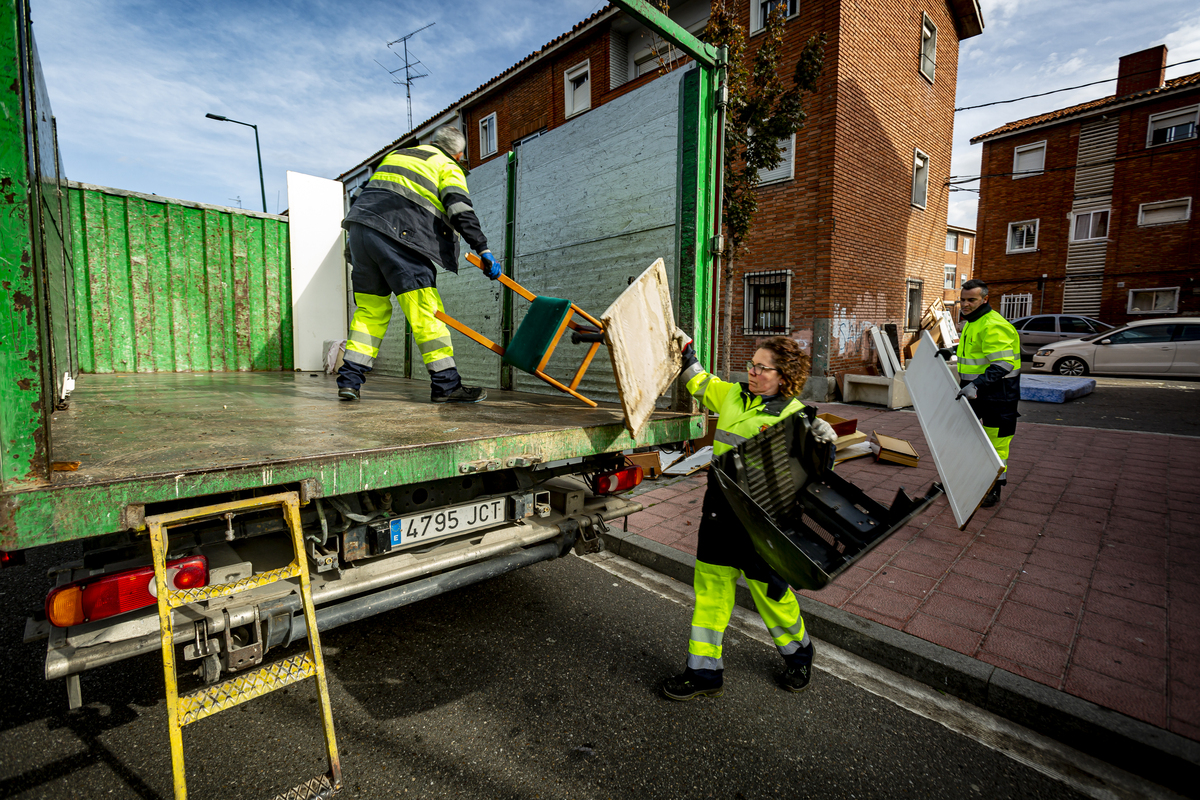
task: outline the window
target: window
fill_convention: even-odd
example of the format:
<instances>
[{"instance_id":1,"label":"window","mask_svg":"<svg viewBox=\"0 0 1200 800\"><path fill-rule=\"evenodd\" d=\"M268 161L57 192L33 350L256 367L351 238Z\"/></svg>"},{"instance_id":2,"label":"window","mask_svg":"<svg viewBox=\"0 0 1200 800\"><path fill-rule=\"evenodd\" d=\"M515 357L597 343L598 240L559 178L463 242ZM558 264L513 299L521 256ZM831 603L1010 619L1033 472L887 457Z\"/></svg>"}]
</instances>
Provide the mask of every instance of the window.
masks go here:
<instances>
[{"instance_id":1,"label":"window","mask_svg":"<svg viewBox=\"0 0 1200 800\"><path fill-rule=\"evenodd\" d=\"M929 157L918 149L914 149L912 181L912 195L911 202L913 206L924 209L926 205L929 174Z\"/></svg>"},{"instance_id":2,"label":"window","mask_svg":"<svg viewBox=\"0 0 1200 800\"><path fill-rule=\"evenodd\" d=\"M1148 226L1173 223L1190 220L1191 197L1173 200L1140 204L1139 209L1138 226Z\"/></svg>"},{"instance_id":3,"label":"window","mask_svg":"<svg viewBox=\"0 0 1200 800\"><path fill-rule=\"evenodd\" d=\"M948 290L952 290L956 288L956 265L952 264L946 264L944 272L944 288Z\"/></svg>"},{"instance_id":4,"label":"window","mask_svg":"<svg viewBox=\"0 0 1200 800\"><path fill-rule=\"evenodd\" d=\"M907 303L906 324L905 331L915 331L920 329L920 324L924 309L922 297L923 291L923 282L918 279L907 279L906 284L906 297Z\"/></svg>"},{"instance_id":5,"label":"window","mask_svg":"<svg viewBox=\"0 0 1200 800\"><path fill-rule=\"evenodd\" d=\"M771 271L749 273L744 276L744 312L743 333L748 335L785 334L790 333L789 316L791 270L775 270Z\"/></svg>"},{"instance_id":6,"label":"window","mask_svg":"<svg viewBox=\"0 0 1200 800\"><path fill-rule=\"evenodd\" d=\"M965 254L970 254L971 242L971 238L967 237L963 237L963 248L962 252Z\"/></svg>"},{"instance_id":7,"label":"window","mask_svg":"<svg viewBox=\"0 0 1200 800\"><path fill-rule=\"evenodd\" d=\"M1182 325L1176 332L1174 339L1176 341L1200 341L1200 325Z\"/></svg>"},{"instance_id":8,"label":"window","mask_svg":"<svg viewBox=\"0 0 1200 800\"><path fill-rule=\"evenodd\" d=\"M1036 249L1039 220L1031 220L1027 221L1015 222L1009 224L1007 248L1007 253L1034 251Z\"/></svg>"},{"instance_id":9,"label":"window","mask_svg":"<svg viewBox=\"0 0 1200 800\"><path fill-rule=\"evenodd\" d=\"M1026 332L1042 332L1055 333L1055 324L1053 316L1038 316L1030 318L1022 330ZM1012 297L1007 295L1004 297Z\"/></svg>"},{"instance_id":10,"label":"window","mask_svg":"<svg viewBox=\"0 0 1200 800\"><path fill-rule=\"evenodd\" d=\"M497 141L496 114L494 113L479 121L480 159L485 158L497 152Z\"/></svg>"},{"instance_id":11,"label":"window","mask_svg":"<svg viewBox=\"0 0 1200 800\"><path fill-rule=\"evenodd\" d=\"M1197 116L1200 106L1193 107L1158 114L1150 116L1147 142L1148 146L1166 144L1190 138L1194 138L1197 134Z\"/></svg>"},{"instance_id":12,"label":"window","mask_svg":"<svg viewBox=\"0 0 1200 800\"><path fill-rule=\"evenodd\" d=\"M1046 141L1015 147L1013 159L1013 179L1043 174L1045 163Z\"/></svg>"},{"instance_id":13,"label":"window","mask_svg":"<svg viewBox=\"0 0 1200 800\"><path fill-rule=\"evenodd\" d=\"M959 236L957 232L949 231L946 237L946 251L958 252L958 246Z\"/></svg>"},{"instance_id":14,"label":"window","mask_svg":"<svg viewBox=\"0 0 1200 800\"><path fill-rule=\"evenodd\" d=\"M1065 334L1075 334L1081 336L1087 335L1095 332L1087 320L1081 317L1067 316L1059 317L1059 332Z\"/></svg>"},{"instance_id":15,"label":"window","mask_svg":"<svg viewBox=\"0 0 1200 800\"><path fill-rule=\"evenodd\" d=\"M1171 341L1175 326L1171 324L1164 325L1150 325L1128 328L1112 335L1108 339L1111 344L1144 344L1163 343Z\"/></svg>"},{"instance_id":16,"label":"window","mask_svg":"<svg viewBox=\"0 0 1200 800\"><path fill-rule=\"evenodd\" d=\"M1127 314L1154 314L1177 313L1178 307L1179 287L1130 290L1128 296Z\"/></svg>"},{"instance_id":17,"label":"window","mask_svg":"<svg viewBox=\"0 0 1200 800\"><path fill-rule=\"evenodd\" d=\"M590 86L590 61L586 61L564 73L565 103L565 116L569 117L586 110L590 108L591 93Z\"/></svg>"},{"instance_id":18,"label":"window","mask_svg":"<svg viewBox=\"0 0 1200 800\"><path fill-rule=\"evenodd\" d=\"M937 40L937 29L927 15L923 14L920 54L920 62L919 69L922 75L930 81L934 82Z\"/></svg>"},{"instance_id":19,"label":"window","mask_svg":"<svg viewBox=\"0 0 1200 800\"><path fill-rule=\"evenodd\" d=\"M1032 294L1026 293L1022 294L1006 294L1001 297L1000 313L1005 318L1011 320L1026 316L1030 313L1032 302ZM1034 330L1033 324L1037 322L1038 318L1034 317L1024 330ZM1047 318L1050 325L1049 330L1053 330L1053 318Z\"/></svg>"},{"instance_id":20,"label":"window","mask_svg":"<svg viewBox=\"0 0 1200 800\"><path fill-rule=\"evenodd\" d=\"M1078 213L1074 213L1074 224L1072 228L1072 241L1083 241L1107 238L1107 234L1109 218L1109 209Z\"/></svg>"},{"instance_id":21,"label":"window","mask_svg":"<svg viewBox=\"0 0 1200 800\"><path fill-rule=\"evenodd\" d=\"M798 0L756 0L752 5L752 12L755 16L752 27L752 34L765 28L770 14L776 7L781 5L785 6L785 17L792 17L798 13Z\"/></svg>"},{"instance_id":22,"label":"window","mask_svg":"<svg viewBox=\"0 0 1200 800\"><path fill-rule=\"evenodd\" d=\"M760 184L766 184L794 179L795 151L795 133L788 138L779 141L779 147L782 159L781 163L774 170L759 170L758 175Z\"/></svg>"}]
</instances>

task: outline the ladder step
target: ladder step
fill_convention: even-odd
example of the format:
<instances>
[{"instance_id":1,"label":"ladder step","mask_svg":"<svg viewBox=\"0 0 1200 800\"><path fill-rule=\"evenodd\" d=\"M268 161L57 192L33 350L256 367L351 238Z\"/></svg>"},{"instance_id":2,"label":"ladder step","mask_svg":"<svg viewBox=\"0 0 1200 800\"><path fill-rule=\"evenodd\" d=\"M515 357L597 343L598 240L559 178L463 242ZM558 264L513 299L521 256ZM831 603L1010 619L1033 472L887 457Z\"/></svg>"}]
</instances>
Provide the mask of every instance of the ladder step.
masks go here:
<instances>
[{"instance_id":1,"label":"ladder step","mask_svg":"<svg viewBox=\"0 0 1200 800\"><path fill-rule=\"evenodd\" d=\"M298 576L300 572L298 561L294 561L285 567L256 574L229 584L220 584L183 590L170 590L167 594L169 608L176 608L200 601L229 596L243 591L268 585L275 582Z\"/></svg>"},{"instance_id":2,"label":"ladder step","mask_svg":"<svg viewBox=\"0 0 1200 800\"><path fill-rule=\"evenodd\" d=\"M315 675L315 664L309 652L286 658L190 694L180 695L178 709L180 727L187 725L245 702Z\"/></svg>"},{"instance_id":3,"label":"ladder step","mask_svg":"<svg viewBox=\"0 0 1200 800\"><path fill-rule=\"evenodd\" d=\"M295 787L288 791L277 795L273 800L324 800L331 797L337 789L330 776L326 774L312 779Z\"/></svg>"}]
</instances>

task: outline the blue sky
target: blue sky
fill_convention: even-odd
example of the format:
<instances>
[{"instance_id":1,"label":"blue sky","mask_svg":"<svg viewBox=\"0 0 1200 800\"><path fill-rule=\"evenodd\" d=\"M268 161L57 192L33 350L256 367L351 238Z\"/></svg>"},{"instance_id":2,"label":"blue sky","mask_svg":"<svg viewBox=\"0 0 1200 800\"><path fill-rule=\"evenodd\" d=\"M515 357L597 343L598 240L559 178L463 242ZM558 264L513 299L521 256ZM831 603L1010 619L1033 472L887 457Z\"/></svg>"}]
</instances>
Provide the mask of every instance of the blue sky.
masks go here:
<instances>
[{"instance_id":1,"label":"blue sky","mask_svg":"<svg viewBox=\"0 0 1200 800\"><path fill-rule=\"evenodd\" d=\"M334 178L407 129L405 94L375 61L393 68L401 64L385 43L434 22L410 41L410 51L432 74L413 83L413 119L418 124L601 8L605 0L444 0L440 3L372 0L219 1L31 0L35 32L55 114L66 174L79 181L221 205L261 206L253 130L204 118L209 111L260 126L268 210L274 213L286 207L286 170ZM1200 6L1185 0L1140 0L1133 15L1130 0L981 0L986 30L961 46L957 105L973 105L1116 76L1119 56L1165 42L1170 49L1168 63L1200 57ZM1112 93L1111 84L956 115L953 175L978 175L980 149L968 138L1008 122ZM950 223L973 227L977 196L968 192L951 193ZM1168 70L1168 78L1200 70L1199 62Z\"/></svg>"}]
</instances>

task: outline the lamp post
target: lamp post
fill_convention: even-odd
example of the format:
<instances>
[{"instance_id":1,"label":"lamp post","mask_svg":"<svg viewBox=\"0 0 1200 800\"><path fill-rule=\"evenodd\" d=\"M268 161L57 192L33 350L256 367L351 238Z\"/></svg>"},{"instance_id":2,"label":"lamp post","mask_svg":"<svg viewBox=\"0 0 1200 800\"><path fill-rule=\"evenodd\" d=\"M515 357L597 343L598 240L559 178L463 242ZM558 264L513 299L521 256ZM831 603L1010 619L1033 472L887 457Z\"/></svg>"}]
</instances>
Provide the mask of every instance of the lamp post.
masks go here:
<instances>
[{"instance_id":1,"label":"lamp post","mask_svg":"<svg viewBox=\"0 0 1200 800\"><path fill-rule=\"evenodd\" d=\"M238 121L224 116L211 113L207 113L205 117L218 121L224 121L247 126L253 128L255 133L256 148L260 178L260 188L262 195L263 212L267 214L267 203L265 193L265 183L263 177L263 172L260 146L257 126L253 124Z\"/></svg>"}]
</instances>

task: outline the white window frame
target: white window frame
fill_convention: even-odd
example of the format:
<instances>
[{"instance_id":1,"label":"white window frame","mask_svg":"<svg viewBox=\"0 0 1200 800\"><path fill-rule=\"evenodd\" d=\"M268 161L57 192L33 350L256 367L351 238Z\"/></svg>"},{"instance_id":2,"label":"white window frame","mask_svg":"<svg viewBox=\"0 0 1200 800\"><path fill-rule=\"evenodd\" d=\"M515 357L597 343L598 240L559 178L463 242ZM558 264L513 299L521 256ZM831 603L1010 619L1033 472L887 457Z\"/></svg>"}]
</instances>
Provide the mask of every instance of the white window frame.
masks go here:
<instances>
[{"instance_id":1,"label":"white window frame","mask_svg":"<svg viewBox=\"0 0 1200 800\"><path fill-rule=\"evenodd\" d=\"M590 58L564 72L564 103L565 117L570 118L591 108L591 87ZM587 103L580 107L575 107L575 95L572 82L581 75L586 75L588 86Z\"/></svg>"},{"instance_id":2,"label":"white window frame","mask_svg":"<svg viewBox=\"0 0 1200 800\"><path fill-rule=\"evenodd\" d=\"M932 84L935 80L937 37L937 27L923 11L922 16L921 34L919 52L919 73ZM928 61L928 73L926 70Z\"/></svg>"},{"instance_id":3,"label":"white window frame","mask_svg":"<svg viewBox=\"0 0 1200 800\"><path fill-rule=\"evenodd\" d=\"M1013 155L1012 180L1040 175L1044 174L1047 140L1014 147ZM1018 170L1018 162L1021 155L1036 150L1041 150L1042 154L1042 162L1041 167L1036 170L1026 170L1022 171Z\"/></svg>"},{"instance_id":4,"label":"white window frame","mask_svg":"<svg viewBox=\"0 0 1200 800\"><path fill-rule=\"evenodd\" d=\"M1006 253L1011 254L1020 253L1037 252L1037 243L1040 232L1040 218L1009 222L1006 240ZM1013 248L1013 234L1014 226L1033 224L1033 245L1019 248Z\"/></svg>"},{"instance_id":5,"label":"white window frame","mask_svg":"<svg viewBox=\"0 0 1200 800\"><path fill-rule=\"evenodd\" d=\"M944 281L943 286L944 290L953 290L957 288L956 279L957 281L957 264L944 264ZM946 285L947 282L951 285Z\"/></svg>"},{"instance_id":6,"label":"white window frame","mask_svg":"<svg viewBox=\"0 0 1200 800\"><path fill-rule=\"evenodd\" d=\"M1072 213L1070 223L1070 241L1075 242L1098 241L1104 241L1109 238L1108 234L1111 224L1111 208L1102 208L1088 211ZM1078 221L1085 217L1089 218L1089 234L1094 227L1094 217L1099 214L1106 214L1105 234L1101 236L1092 235L1082 238L1076 237Z\"/></svg>"},{"instance_id":7,"label":"white window frame","mask_svg":"<svg viewBox=\"0 0 1200 800\"><path fill-rule=\"evenodd\" d=\"M970 254L970 250L972 238L969 236L963 236L963 244L962 253L968 255Z\"/></svg>"},{"instance_id":8,"label":"white window frame","mask_svg":"<svg viewBox=\"0 0 1200 800\"><path fill-rule=\"evenodd\" d=\"M1162 146L1196 138L1200 127L1200 104L1151 115L1149 116L1146 143L1147 147ZM1180 116L1184 116L1189 114L1191 118L1192 130L1190 135L1169 141L1155 144L1153 140L1157 121ZM1175 126L1162 126L1166 128Z\"/></svg>"},{"instance_id":9,"label":"white window frame","mask_svg":"<svg viewBox=\"0 0 1200 800\"><path fill-rule=\"evenodd\" d=\"M918 148L914 148L913 155L912 186L911 206L924 210L927 206L928 198L928 189L930 166L930 157ZM920 159L924 159L923 170L924 170L921 203L917 197L918 181L922 167Z\"/></svg>"},{"instance_id":10,"label":"white window frame","mask_svg":"<svg viewBox=\"0 0 1200 800\"><path fill-rule=\"evenodd\" d=\"M784 2L788 3L788 13L784 20L793 18L799 14L799 0L751 0L751 14L753 17L751 28L751 35L759 33L765 29L767 16L764 12L763 6L777 2Z\"/></svg>"},{"instance_id":11,"label":"white window frame","mask_svg":"<svg viewBox=\"0 0 1200 800\"><path fill-rule=\"evenodd\" d=\"M768 185L794 179L795 171L795 157L796 135L792 134L789 138L778 141L781 152L782 158L780 165L773 170L758 170L759 185Z\"/></svg>"},{"instance_id":12,"label":"white window frame","mask_svg":"<svg viewBox=\"0 0 1200 800\"><path fill-rule=\"evenodd\" d=\"M956 231L947 231L946 240L947 238L947 245L949 245L952 236L954 240L954 247L946 246L946 252L958 252L961 235Z\"/></svg>"},{"instance_id":13,"label":"white window frame","mask_svg":"<svg viewBox=\"0 0 1200 800\"><path fill-rule=\"evenodd\" d=\"M1191 218L1192 200L1191 196L1169 200L1152 202L1140 204L1138 212L1138 226L1143 227L1169 225L1189 222ZM1145 215L1147 210L1156 211L1155 207L1168 207L1173 206L1183 204L1185 209L1183 218L1178 220L1170 220L1163 222L1145 222Z\"/></svg>"},{"instance_id":14,"label":"white window frame","mask_svg":"<svg viewBox=\"0 0 1200 800\"><path fill-rule=\"evenodd\" d=\"M908 278L906 282L905 300L906 304L905 315L905 331L908 332L920 330L920 322L925 310L923 294L924 286L924 280L917 278ZM910 303L913 290L917 291L919 300L915 307Z\"/></svg>"},{"instance_id":15,"label":"white window frame","mask_svg":"<svg viewBox=\"0 0 1200 800\"><path fill-rule=\"evenodd\" d=\"M1174 287L1161 287L1137 289L1132 289L1128 290L1127 298L1127 314L1147 315L1158 314L1173 314L1178 313L1180 289L1179 285ZM1148 292L1173 292L1173 301L1170 309L1160 309L1138 310L1134 310L1134 295Z\"/></svg>"},{"instance_id":16,"label":"white window frame","mask_svg":"<svg viewBox=\"0 0 1200 800\"><path fill-rule=\"evenodd\" d=\"M495 112L479 120L479 142L480 158L483 159L495 154L498 149L497 115ZM487 151L487 133L490 129L491 149Z\"/></svg>"},{"instance_id":17,"label":"white window frame","mask_svg":"<svg viewBox=\"0 0 1200 800\"><path fill-rule=\"evenodd\" d=\"M790 335L792 328L790 321L790 310L792 270L770 270L745 273L743 277L743 335ZM761 328L755 324L753 298L755 294L753 287L764 285L775 285L780 283L784 284L784 326L783 331ZM768 280L772 278L779 280Z\"/></svg>"}]
</instances>

